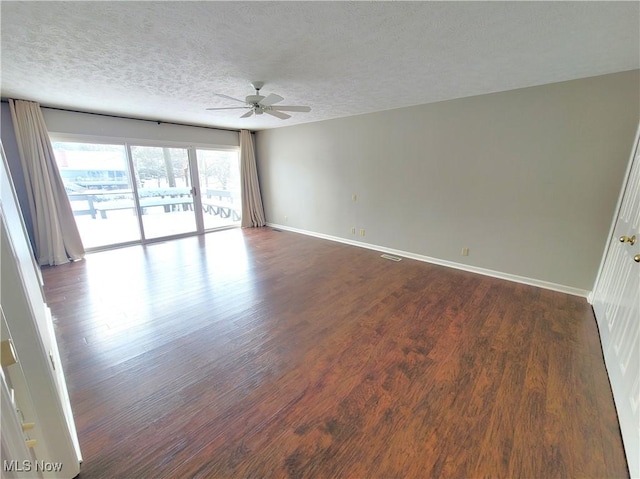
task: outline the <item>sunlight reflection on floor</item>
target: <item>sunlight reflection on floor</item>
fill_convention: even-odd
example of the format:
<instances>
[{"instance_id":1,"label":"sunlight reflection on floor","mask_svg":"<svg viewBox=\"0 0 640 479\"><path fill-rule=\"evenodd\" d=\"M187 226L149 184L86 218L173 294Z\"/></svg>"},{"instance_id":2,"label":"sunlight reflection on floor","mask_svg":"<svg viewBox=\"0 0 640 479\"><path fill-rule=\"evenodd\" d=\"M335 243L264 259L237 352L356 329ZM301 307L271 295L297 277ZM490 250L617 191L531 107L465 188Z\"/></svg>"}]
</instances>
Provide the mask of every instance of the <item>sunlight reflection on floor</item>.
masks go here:
<instances>
[{"instance_id":1,"label":"sunlight reflection on floor","mask_svg":"<svg viewBox=\"0 0 640 479\"><path fill-rule=\"evenodd\" d=\"M190 299L181 294L181 285L197 280L211 305L225 304L226 317L237 318L257 301L255 286L242 230L238 228L199 236L165 241L144 246L138 245L88 254L86 258L89 310L92 317L90 331L86 331L85 341L94 353L111 362L115 360L121 361L144 352L157 340L156 330L160 328L168 311L184 311L184 327L188 330L191 311L196 310L202 311L202 305L191 304ZM173 269L169 288L163 265L168 261L177 262L183 266L177 271ZM242 296L242 301L229 301L229 293ZM126 347L127 357L118 357ZM133 351L130 344L136 344L138 349Z\"/></svg>"}]
</instances>

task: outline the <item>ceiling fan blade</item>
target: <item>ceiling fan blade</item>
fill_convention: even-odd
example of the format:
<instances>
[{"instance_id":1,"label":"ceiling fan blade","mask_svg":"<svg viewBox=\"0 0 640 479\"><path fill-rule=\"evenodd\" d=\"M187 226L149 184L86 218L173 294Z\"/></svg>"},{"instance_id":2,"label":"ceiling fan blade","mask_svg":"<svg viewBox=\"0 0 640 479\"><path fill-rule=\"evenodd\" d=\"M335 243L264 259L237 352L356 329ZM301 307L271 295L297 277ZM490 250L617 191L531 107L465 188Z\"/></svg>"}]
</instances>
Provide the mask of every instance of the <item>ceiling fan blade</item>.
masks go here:
<instances>
[{"instance_id":1,"label":"ceiling fan blade","mask_svg":"<svg viewBox=\"0 0 640 479\"><path fill-rule=\"evenodd\" d=\"M253 113L253 110L250 110L244 114L239 117L241 118L246 118L250 117Z\"/></svg>"},{"instance_id":2,"label":"ceiling fan blade","mask_svg":"<svg viewBox=\"0 0 640 479\"><path fill-rule=\"evenodd\" d=\"M220 107L206 108L206 110L214 111L215 110L225 110L238 109L242 109L251 108L248 106L240 107L240 106L238 107Z\"/></svg>"},{"instance_id":3,"label":"ceiling fan blade","mask_svg":"<svg viewBox=\"0 0 640 479\"><path fill-rule=\"evenodd\" d=\"M284 100L284 98L278 95L272 93L267 96L267 97L262 99L257 103L261 106L269 106Z\"/></svg>"},{"instance_id":4,"label":"ceiling fan blade","mask_svg":"<svg viewBox=\"0 0 640 479\"><path fill-rule=\"evenodd\" d=\"M300 112L310 112L311 108L307 106L273 106L272 109L275 110L281 111Z\"/></svg>"},{"instance_id":5,"label":"ceiling fan blade","mask_svg":"<svg viewBox=\"0 0 640 479\"><path fill-rule=\"evenodd\" d=\"M265 109L263 112L276 117L283 120L290 118L291 116L287 114L277 111L278 110Z\"/></svg>"},{"instance_id":6,"label":"ceiling fan blade","mask_svg":"<svg viewBox=\"0 0 640 479\"><path fill-rule=\"evenodd\" d=\"M218 93L214 93L214 95L220 97L235 101L245 104L245 101L223 94Z\"/></svg>"}]
</instances>

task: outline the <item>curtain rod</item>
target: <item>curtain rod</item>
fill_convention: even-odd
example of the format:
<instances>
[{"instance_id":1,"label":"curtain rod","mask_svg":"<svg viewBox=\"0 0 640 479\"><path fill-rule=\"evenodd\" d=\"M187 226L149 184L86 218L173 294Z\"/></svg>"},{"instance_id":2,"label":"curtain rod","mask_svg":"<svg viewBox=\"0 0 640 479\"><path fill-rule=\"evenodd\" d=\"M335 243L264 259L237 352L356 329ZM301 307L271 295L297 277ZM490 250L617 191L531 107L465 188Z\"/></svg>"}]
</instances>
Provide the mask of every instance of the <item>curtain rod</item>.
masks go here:
<instances>
[{"instance_id":1,"label":"curtain rod","mask_svg":"<svg viewBox=\"0 0 640 479\"><path fill-rule=\"evenodd\" d=\"M123 116L105 113L90 112L71 109L56 107L51 107L40 105L41 108L46 109L93 115L122 119L151 122L159 124L166 124L180 126L184 126L196 128L200 128L227 131L239 132L241 130L219 127L214 127L174 122L170 121L156 120ZM3 103L8 103L8 99L2 98L0 101Z\"/></svg>"}]
</instances>

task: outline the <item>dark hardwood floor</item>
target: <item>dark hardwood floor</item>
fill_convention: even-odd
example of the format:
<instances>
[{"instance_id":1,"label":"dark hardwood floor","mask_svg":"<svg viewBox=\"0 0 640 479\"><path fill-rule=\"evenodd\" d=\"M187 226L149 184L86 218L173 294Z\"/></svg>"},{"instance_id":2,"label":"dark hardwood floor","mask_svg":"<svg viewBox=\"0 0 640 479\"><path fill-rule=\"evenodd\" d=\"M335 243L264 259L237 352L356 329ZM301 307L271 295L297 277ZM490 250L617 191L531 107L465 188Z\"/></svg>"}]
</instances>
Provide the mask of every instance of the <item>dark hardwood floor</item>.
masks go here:
<instances>
[{"instance_id":1,"label":"dark hardwood floor","mask_svg":"<svg viewBox=\"0 0 640 479\"><path fill-rule=\"evenodd\" d=\"M88 255L84 262L43 269L46 295L52 309L84 459L80 479L205 478L485 478L624 477L628 475L615 411L592 310L581 298L405 259L398 263L383 259L376 252L286 232L263 229L225 231L143 247L132 247Z\"/></svg>"}]
</instances>

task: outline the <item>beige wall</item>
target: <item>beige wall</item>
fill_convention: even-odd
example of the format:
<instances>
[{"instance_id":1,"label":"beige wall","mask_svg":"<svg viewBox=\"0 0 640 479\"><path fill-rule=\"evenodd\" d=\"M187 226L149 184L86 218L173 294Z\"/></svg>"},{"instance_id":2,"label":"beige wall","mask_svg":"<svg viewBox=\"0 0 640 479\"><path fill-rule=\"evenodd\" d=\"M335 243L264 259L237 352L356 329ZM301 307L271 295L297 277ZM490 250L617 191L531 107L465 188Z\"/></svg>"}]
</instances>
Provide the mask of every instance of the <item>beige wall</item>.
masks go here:
<instances>
[{"instance_id":1,"label":"beige wall","mask_svg":"<svg viewBox=\"0 0 640 479\"><path fill-rule=\"evenodd\" d=\"M257 158L267 221L303 230L377 245L435 258L591 291L605 244L639 118L639 71L633 71L316 123L262 131L257 134ZM364 238L350 234L353 226L367 230ZM460 255L462 246L471 249L468 258Z\"/></svg>"}]
</instances>

